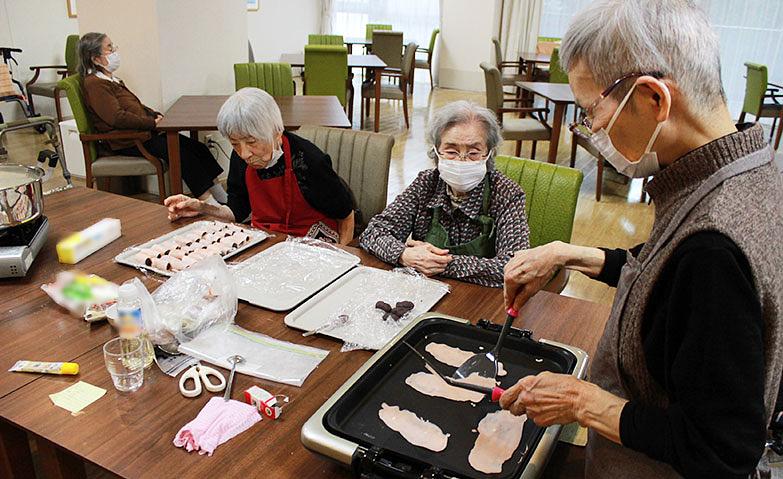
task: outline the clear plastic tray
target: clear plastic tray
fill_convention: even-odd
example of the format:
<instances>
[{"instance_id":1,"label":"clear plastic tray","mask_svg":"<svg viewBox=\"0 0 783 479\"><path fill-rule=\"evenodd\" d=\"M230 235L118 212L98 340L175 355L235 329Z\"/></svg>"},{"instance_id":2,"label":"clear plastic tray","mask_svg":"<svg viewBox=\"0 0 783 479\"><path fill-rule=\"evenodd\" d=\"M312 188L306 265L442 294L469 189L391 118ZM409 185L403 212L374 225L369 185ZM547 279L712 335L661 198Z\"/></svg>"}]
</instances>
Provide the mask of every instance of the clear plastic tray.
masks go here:
<instances>
[{"instance_id":1,"label":"clear plastic tray","mask_svg":"<svg viewBox=\"0 0 783 479\"><path fill-rule=\"evenodd\" d=\"M155 238L142 244L131 246L123 251L114 258L116 262L122 264L136 268L154 272L166 276L172 276L177 271L166 271L139 263L135 258L138 253L155 245L163 243L170 240L179 235L185 234L197 229L203 229L210 224L221 223L216 221L210 221L207 220L195 222L161 236ZM271 235L262 230L247 227L243 225L234 225L242 227L251 238L249 241L221 256L224 260L241 252L263 241L271 236Z\"/></svg>"},{"instance_id":2,"label":"clear plastic tray","mask_svg":"<svg viewBox=\"0 0 783 479\"><path fill-rule=\"evenodd\" d=\"M312 240L297 238L278 243L244 261L233 267L239 299L258 306L275 311L289 311L360 263L360 258L333 246Z\"/></svg>"},{"instance_id":3,"label":"clear plastic tray","mask_svg":"<svg viewBox=\"0 0 783 479\"><path fill-rule=\"evenodd\" d=\"M450 290L447 284L415 274L409 274L402 270L388 271L359 265L341 277L285 317L284 322L290 327L307 331L313 331L345 341L344 350L357 349L380 349L414 318L430 310ZM413 309L398 320L391 319L383 320L383 312L374 307L379 300L394 306L398 301L410 301L414 303Z\"/></svg>"}]
</instances>

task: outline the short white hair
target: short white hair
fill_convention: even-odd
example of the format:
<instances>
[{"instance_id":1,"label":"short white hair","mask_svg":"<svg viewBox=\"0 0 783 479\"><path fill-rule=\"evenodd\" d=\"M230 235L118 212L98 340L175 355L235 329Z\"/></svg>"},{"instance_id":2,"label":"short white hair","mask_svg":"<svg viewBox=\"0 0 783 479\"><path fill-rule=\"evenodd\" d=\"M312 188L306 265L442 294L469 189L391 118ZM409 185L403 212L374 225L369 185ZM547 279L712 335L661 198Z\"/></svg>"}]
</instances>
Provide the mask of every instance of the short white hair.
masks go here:
<instances>
[{"instance_id":1,"label":"short white hair","mask_svg":"<svg viewBox=\"0 0 783 479\"><path fill-rule=\"evenodd\" d=\"M602 88L608 87L612 82L629 73L657 73L673 81L686 99L692 112L703 116L727 101L721 80L719 42L706 14L693 0L597 0L575 16L562 41L560 57L563 66L568 72L581 60L592 74L597 84ZM628 91L632 82L618 89L618 95Z\"/></svg>"},{"instance_id":2,"label":"short white hair","mask_svg":"<svg viewBox=\"0 0 783 479\"><path fill-rule=\"evenodd\" d=\"M427 136L428 142L437 149L440 145L442 136L445 131L457 125L478 122L484 127L486 144L489 151L495 150L503 141L501 130L494 112L474 102L460 100L449 103L437 110L429 121ZM488 165L490 169L494 168L494 158L488 158ZM427 154L437 162L437 156L431 149Z\"/></svg>"},{"instance_id":3,"label":"short white hair","mask_svg":"<svg viewBox=\"0 0 783 479\"><path fill-rule=\"evenodd\" d=\"M239 90L230 96L222 106L218 114L217 121L218 130L226 138L234 137L236 138L251 137L266 143L272 143L279 134L283 132L284 126L279 108L273 97L266 92L257 88L247 87Z\"/></svg>"}]
</instances>

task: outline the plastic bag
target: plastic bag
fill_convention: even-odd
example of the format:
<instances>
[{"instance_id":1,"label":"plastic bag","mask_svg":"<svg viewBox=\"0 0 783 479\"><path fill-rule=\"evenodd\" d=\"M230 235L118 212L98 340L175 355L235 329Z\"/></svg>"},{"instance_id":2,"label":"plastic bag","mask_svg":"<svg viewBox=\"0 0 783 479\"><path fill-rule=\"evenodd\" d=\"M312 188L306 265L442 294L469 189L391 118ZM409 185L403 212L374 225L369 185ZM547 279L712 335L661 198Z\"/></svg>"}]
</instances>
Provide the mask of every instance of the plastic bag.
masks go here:
<instances>
[{"instance_id":1,"label":"plastic bag","mask_svg":"<svg viewBox=\"0 0 783 479\"><path fill-rule=\"evenodd\" d=\"M416 317L426 312L421 306L425 297L440 290L444 295L450 291L450 287L445 283L432 280L410 268L398 268L381 275L368 275L361 287L356 293L323 328L322 332L339 329L339 334L334 334L345 340L341 350L342 352L360 349L378 350L384 346ZM382 301L393 308L403 302L412 302L415 306L397 319L388 315L384 321L386 311L376 308L376 304Z\"/></svg>"},{"instance_id":2,"label":"plastic bag","mask_svg":"<svg viewBox=\"0 0 783 479\"><path fill-rule=\"evenodd\" d=\"M237 290L233 276L222 259L217 256L211 256L176 274L159 286L152 296L156 313L149 316L142 310L145 327L152 342L157 345L168 346L167 350L171 350L173 345L191 340L201 332L215 325L233 323L237 310Z\"/></svg>"},{"instance_id":3,"label":"plastic bag","mask_svg":"<svg viewBox=\"0 0 783 479\"><path fill-rule=\"evenodd\" d=\"M241 355L245 361L237 364L236 371L250 376L300 387L309 374L314 370L327 355L329 351L279 340L259 333L246 330L236 325L217 325L207 330L191 341L180 344L178 351L227 369L232 369L228 358L235 355Z\"/></svg>"},{"instance_id":4,"label":"plastic bag","mask_svg":"<svg viewBox=\"0 0 783 479\"><path fill-rule=\"evenodd\" d=\"M54 301L59 305L67 309L72 315L81 317L90 322L105 319L107 309L116 302L118 294L118 286L114 283L92 274L88 275L77 271L62 271L56 274L54 282L41 285L41 289Z\"/></svg>"}]
</instances>

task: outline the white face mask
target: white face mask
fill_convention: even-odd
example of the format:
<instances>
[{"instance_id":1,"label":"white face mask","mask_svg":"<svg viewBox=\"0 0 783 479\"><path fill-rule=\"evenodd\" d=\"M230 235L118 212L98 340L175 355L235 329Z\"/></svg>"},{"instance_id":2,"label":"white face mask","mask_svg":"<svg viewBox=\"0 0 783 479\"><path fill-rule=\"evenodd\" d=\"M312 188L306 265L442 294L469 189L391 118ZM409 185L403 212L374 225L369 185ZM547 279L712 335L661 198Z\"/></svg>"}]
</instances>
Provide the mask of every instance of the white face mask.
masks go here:
<instances>
[{"instance_id":1,"label":"white face mask","mask_svg":"<svg viewBox=\"0 0 783 479\"><path fill-rule=\"evenodd\" d=\"M107 55L106 58L108 63L104 67L107 71L112 73L118 69L120 65L120 55L118 50Z\"/></svg>"},{"instance_id":2,"label":"white face mask","mask_svg":"<svg viewBox=\"0 0 783 479\"><path fill-rule=\"evenodd\" d=\"M616 149L609 136L609 132L617 118L629 99L636 85L635 83L621 102L611 119L607 127L601 129L593 134L591 138L592 143L610 164L622 174L631 178L645 178L654 174L660 170L656 152L650 151L663 125L662 122L658 124L644 151L639 160L632 162Z\"/></svg>"},{"instance_id":3,"label":"white face mask","mask_svg":"<svg viewBox=\"0 0 783 479\"><path fill-rule=\"evenodd\" d=\"M462 193L470 191L480 184L487 172L487 159L476 161L447 160L439 157L438 168L441 177L455 192Z\"/></svg>"},{"instance_id":4,"label":"white face mask","mask_svg":"<svg viewBox=\"0 0 783 479\"><path fill-rule=\"evenodd\" d=\"M280 144L274 148L271 155L271 159L270 162L262 169L267 169L271 168L275 165L276 165L279 160L283 155L284 154Z\"/></svg>"}]
</instances>

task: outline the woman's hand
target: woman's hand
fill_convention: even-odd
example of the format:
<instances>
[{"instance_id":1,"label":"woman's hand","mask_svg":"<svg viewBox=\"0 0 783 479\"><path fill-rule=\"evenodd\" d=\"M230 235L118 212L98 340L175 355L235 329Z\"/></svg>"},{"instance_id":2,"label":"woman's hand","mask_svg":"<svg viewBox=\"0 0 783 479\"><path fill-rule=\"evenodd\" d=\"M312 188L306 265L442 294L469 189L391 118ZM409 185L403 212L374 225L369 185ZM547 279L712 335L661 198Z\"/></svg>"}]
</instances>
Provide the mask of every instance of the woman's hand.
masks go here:
<instances>
[{"instance_id":1,"label":"woman's hand","mask_svg":"<svg viewBox=\"0 0 783 479\"><path fill-rule=\"evenodd\" d=\"M429 243L425 242L409 239L406 243L406 247L400 258L400 263L404 266L413 268L427 276L433 276L444 272L449 263L452 259L452 256L448 254L448 250L438 248Z\"/></svg>"},{"instance_id":2,"label":"woman's hand","mask_svg":"<svg viewBox=\"0 0 783 479\"><path fill-rule=\"evenodd\" d=\"M181 194L168 197L164 200L164 204L168 209L168 217L170 221L174 221L180 218L191 217L197 216L203 212L204 208L204 202L195 198L192 198Z\"/></svg>"},{"instance_id":3,"label":"woman's hand","mask_svg":"<svg viewBox=\"0 0 783 479\"><path fill-rule=\"evenodd\" d=\"M500 399L500 406L516 415L525 414L538 425L544 427L556 424L566 424L576 421L582 426L591 428L614 442L620 443L620 417L627 400L614 395L591 383L578 379L571 375L551 373L546 371L533 376L526 376L504 392Z\"/></svg>"},{"instance_id":4,"label":"woman's hand","mask_svg":"<svg viewBox=\"0 0 783 479\"><path fill-rule=\"evenodd\" d=\"M504 269L504 298L506 307L513 307L519 311L526 301L546 285L549 280L553 277L559 267L563 266L560 251L562 242L552 242L532 249L516 251Z\"/></svg>"}]
</instances>

